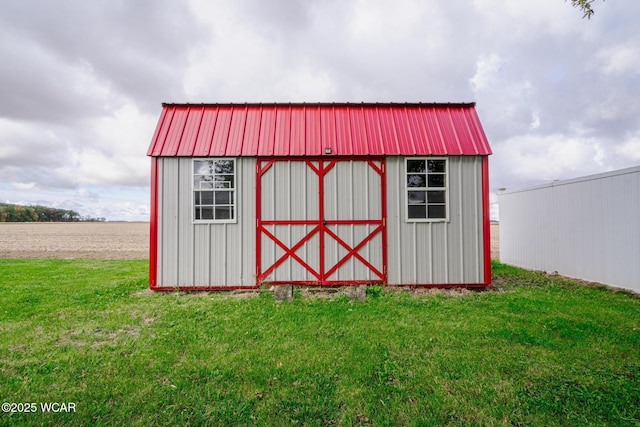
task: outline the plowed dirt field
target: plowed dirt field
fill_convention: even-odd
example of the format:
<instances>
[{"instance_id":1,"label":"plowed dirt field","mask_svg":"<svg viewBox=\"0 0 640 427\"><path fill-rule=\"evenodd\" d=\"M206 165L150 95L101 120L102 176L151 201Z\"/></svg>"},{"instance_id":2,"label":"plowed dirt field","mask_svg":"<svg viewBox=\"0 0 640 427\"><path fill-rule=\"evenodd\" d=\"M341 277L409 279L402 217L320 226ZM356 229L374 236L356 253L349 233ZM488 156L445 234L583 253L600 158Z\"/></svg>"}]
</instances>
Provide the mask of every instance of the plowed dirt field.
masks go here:
<instances>
[{"instance_id":1,"label":"plowed dirt field","mask_svg":"<svg viewBox=\"0 0 640 427\"><path fill-rule=\"evenodd\" d=\"M7 258L92 258L115 259L134 259L149 258L149 223L141 222L106 222L102 223L82 222L75 223L0 223L0 257Z\"/></svg>"}]
</instances>

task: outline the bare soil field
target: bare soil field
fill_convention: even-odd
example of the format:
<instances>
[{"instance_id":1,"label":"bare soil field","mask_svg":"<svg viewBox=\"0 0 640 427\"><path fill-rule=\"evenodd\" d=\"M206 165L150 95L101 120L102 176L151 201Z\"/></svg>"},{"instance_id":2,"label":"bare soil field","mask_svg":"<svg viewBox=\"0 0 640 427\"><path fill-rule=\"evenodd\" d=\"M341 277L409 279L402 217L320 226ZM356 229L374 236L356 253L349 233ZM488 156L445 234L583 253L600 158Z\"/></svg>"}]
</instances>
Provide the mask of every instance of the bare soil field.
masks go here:
<instances>
[{"instance_id":1,"label":"bare soil field","mask_svg":"<svg viewBox=\"0 0 640 427\"><path fill-rule=\"evenodd\" d=\"M0 258L92 258L115 259L143 259L149 257L149 223L143 222L130 223L124 222L71 222L69 223L0 223Z\"/></svg>"},{"instance_id":2,"label":"bare soil field","mask_svg":"<svg viewBox=\"0 0 640 427\"><path fill-rule=\"evenodd\" d=\"M149 257L149 223L143 222L132 223L120 222L107 222L101 223L77 222L75 223L0 223L0 258L92 258L115 259L143 259ZM499 223L491 223L491 258L499 260Z\"/></svg>"},{"instance_id":3,"label":"bare soil field","mask_svg":"<svg viewBox=\"0 0 640 427\"><path fill-rule=\"evenodd\" d=\"M492 222L490 225L491 245L490 243L491 258L498 260L500 259L500 252L499 229L499 222Z\"/></svg>"}]
</instances>

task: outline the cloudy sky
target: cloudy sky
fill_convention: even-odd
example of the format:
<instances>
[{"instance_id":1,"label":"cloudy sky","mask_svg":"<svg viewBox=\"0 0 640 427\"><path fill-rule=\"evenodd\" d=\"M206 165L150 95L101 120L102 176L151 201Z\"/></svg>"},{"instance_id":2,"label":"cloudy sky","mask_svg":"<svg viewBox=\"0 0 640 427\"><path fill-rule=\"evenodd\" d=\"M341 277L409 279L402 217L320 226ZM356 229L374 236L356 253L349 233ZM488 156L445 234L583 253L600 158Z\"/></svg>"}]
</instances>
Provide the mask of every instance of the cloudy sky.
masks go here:
<instances>
[{"instance_id":1,"label":"cloudy sky","mask_svg":"<svg viewBox=\"0 0 640 427\"><path fill-rule=\"evenodd\" d=\"M591 20L562 0L55 0L0 0L0 202L46 205L75 210L84 216L105 217L109 220L149 220L149 159L146 154L163 102L469 102L474 101L494 153L490 158L492 202L499 187L515 188L640 165L640 0L594 0L595 14ZM491 214L497 219L495 202Z\"/></svg>"}]
</instances>

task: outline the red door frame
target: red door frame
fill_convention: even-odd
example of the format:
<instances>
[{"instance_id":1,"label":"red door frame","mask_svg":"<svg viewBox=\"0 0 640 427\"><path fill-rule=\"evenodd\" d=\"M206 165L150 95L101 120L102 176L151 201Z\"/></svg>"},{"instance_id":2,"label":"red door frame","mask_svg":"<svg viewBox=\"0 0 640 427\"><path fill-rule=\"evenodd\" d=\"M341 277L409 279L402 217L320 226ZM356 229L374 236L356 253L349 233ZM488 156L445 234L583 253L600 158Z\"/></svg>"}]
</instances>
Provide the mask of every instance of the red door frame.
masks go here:
<instances>
[{"instance_id":1,"label":"red door frame","mask_svg":"<svg viewBox=\"0 0 640 427\"><path fill-rule=\"evenodd\" d=\"M384 157L369 157L345 156L343 157L309 157L257 158L256 173L256 284L297 284L331 286L347 284L387 284L386 191L386 163ZM303 161L318 177L318 219L279 220L263 220L261 212L261 180L264 173L277 161ZM364 161L380 176L381 218L360 220L350 219L335 219L325 220L324 215L324 176L340 161ZM314 276L315 280L296 281L292 280L267 280L268 275L272 272L290 256ZM328 278L353 256L366 266L377 277L372 280L329 280ZM316 225L313 229L290 248L264 227L268 225ZM378 225L367 236L353 247L349 245L327 226L334 225L350 225L359 224ZM357 252L379 233L381 234L382 254L382 272ZM284 253L271 265L262 272L261 259L261 242L263 234L283 249ZM317 271L295 253L301 247L318 232L319 247L319 267ZM332 238L348 252L334 265L327 270L325 262L325 240L326 234ZM380 162L379 166L374 162Z\"/></svg>"}]
</instances>

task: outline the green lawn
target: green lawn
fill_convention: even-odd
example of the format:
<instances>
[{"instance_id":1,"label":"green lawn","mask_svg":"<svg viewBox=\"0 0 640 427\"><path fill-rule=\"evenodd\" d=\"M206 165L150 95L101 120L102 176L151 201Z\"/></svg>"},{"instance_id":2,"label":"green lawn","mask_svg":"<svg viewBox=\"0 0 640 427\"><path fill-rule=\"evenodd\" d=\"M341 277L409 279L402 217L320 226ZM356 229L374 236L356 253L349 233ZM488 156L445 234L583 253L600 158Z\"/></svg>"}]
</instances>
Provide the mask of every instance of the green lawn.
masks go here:
<instances>
[{"instance_id":1,"label":"green lawn","mask_svg":"<svg viewBox=\"0 0 640 427\"><path fill-rule=\"evenodd\" d=\"M640 297L495 264L493 291L419 295L373 288L365 302L350 301L341 293L330 298L308 298L296 293L292 302L275 302L268 292L241 297L226 293L155 293L147 290L147 262L94 260L0 260L0 402L37 403L37 413L0 413L0 425L307 425L311 426L484 425L640 425ZM74 402L76 413L42 413L40 404L50 402Z\"/></svg>"}]
</instances>

